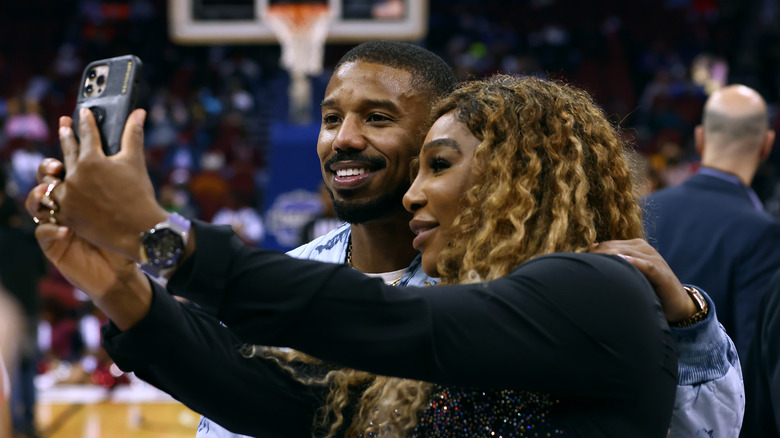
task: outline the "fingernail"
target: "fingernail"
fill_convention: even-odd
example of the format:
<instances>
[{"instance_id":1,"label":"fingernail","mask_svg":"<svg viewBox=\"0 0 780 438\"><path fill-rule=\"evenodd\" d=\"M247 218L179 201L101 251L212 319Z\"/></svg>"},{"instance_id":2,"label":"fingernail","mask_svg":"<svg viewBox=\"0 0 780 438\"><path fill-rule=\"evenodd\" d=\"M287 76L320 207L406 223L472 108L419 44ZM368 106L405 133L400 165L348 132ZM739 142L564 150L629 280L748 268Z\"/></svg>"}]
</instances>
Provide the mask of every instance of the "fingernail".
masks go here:
<instances>
[{"instance_id":1,"label":"fingernail","mask_svg":"<svg viewBox=\"0 0 780 438\"><path fill-rule=\"evenodd\" d=\"M81 108L79 111L79 115L82 119L87 116L89 110L86 108Z\"/></svg>"},{"instance_id":2,"label":"fingernail","mask_svg":"<svg viewBox=\"0 0 780 438\"><path fill-rule=\"evenodd\" d=\"M135 111L133 114L134 120L135 123L142 124L144 123L144 121L146 113L143 109L139 111Z\"/></svg>"},{"instance_id":3,"label":"fingernail","mask_svg":"<svg viewBox=\"0 0 780 438\"><path fill-rule=\"evenodd\" d=\"M64 127L60 127L58 131L59 136L61 137L66 136L68 132L68 128Z\"/></svg>"},{"instance_id":4,"label":"fingernail","mask_svg":"<svg viewBox=\"0 0 780 438\"><path fill-rule=\"evenodd\" d=\"M58 238L62 238L66 237L69 231L69 228L65 226L60 226L57 228L56 235Z\"/></svg>"}]
</instances>

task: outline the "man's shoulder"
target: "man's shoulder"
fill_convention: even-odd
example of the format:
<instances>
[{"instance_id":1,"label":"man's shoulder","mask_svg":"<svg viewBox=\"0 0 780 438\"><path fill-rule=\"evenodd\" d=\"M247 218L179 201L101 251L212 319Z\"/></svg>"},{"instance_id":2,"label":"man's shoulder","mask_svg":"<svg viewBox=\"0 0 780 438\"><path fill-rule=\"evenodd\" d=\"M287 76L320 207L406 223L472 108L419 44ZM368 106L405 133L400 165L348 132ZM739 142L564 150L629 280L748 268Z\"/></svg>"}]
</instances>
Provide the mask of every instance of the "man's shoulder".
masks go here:
<instances>
[{"instance_id":1,"label":"man's shoulder","mask_svg":"<svg viewBox=\"0 0 780 438\"><path fill-rule=\"evenodd\" d=\"M295 258L316 260L320 261L338 263L343 262L351 231L351 227L349 223L345 223L324 235L298 247L286 253Z\"/></svg>"},{"instance_id":2,"label":"man's shoulder","mask_svg":"<svg viewBox=\"0 0 780 438\"><path fill-rule=\"evenodd\" d=\"M692 207L703 214L709 214L706 209L713 209L722 214L730 215L735 214L754 216L762 216L750 202L746 191L735 184L705 175L695 175L681 184L664 188L649 194L643 200L645 212L662 212L666 210L675 210L686 208L689 214Z\"/></svg>"},{"instance_id":3,"label":"man's shoulder","mask_svg":"<svg viewBox=\"0 0 780 438\"><path fill-rule=\"evenodd\" d=\"M665 187L648 194L644 199L649 202L661 200L668 201L680 200L690 198L696 191L709 189L707 186L703 187L695 181L696 175L694 175L687 180L679 184Z\"/></svg>"}]
</instances>

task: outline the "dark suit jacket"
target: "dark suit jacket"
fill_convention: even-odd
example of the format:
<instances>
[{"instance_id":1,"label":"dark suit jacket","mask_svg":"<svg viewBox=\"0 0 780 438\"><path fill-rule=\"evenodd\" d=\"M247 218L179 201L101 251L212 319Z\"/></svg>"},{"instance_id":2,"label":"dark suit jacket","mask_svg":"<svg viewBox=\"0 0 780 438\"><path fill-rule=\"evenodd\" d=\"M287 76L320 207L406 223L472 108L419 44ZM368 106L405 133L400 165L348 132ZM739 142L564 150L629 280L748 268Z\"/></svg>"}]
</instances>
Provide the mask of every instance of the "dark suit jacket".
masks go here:
<instances>
[{"instance_id":1,"label":"dark suit jacket","mask_svg":"<svg viewBox=\"0 0 780 438\"><path fill-rule=\"evenodd\" d=\"M764 212L757 210L751 201L745 187L707 175L697 174L680 185L663 189L648 196L645 201L645 229L648 240L666 260L681 281L702 287L712 298L720 320L735 343L742 361L744 362L753 332L759 303L773 274L780 268L780 223Z\"/></svg>"},{"instance_id":2,"label":"dark suit jacket","mask_svg":"<svg viewBox=\"0 0 780 438\"><path fill-rule=\"evenodd\" d=\"M771 282L770 287L761 302L756 328L743 369L746 398L745 414L742 430L740 436L744 438L780 438L780 369L780 270Z\"/></svg>"}]
</instances>

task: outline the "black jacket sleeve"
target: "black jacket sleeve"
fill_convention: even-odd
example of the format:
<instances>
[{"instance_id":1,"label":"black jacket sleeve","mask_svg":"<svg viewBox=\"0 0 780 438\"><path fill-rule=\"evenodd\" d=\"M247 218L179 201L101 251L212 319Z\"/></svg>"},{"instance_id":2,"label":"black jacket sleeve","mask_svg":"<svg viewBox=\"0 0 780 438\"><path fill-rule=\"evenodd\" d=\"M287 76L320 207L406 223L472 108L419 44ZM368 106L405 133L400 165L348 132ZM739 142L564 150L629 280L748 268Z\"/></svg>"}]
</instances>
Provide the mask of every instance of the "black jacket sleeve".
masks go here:
<instances>
[{"instance_id":1,"label":"black jacket sleeve","mask_svg":"<svg viewBox=\"0 0 780 438\"><path fill-rule=\"evenodd\" d=\"M138 324L130 330L121 333L111 322L103 328L103 344L109 354L123 371L134 371L137 376L165 391L192 409L234 432L264 437L310 437L313 413L322 403L321 394L315 394L316 388L304 386L293 379L277 365L265 359L243 357L239 352L242 341L214 318L189 305L183 305L153 282L154 295L150 313Z\"/></svg>"},{"instance_id":2,"label":"black jacket sleeve","mask_svg":"<svg viewBox=\"0 0 780 438\"><path fill-rule=\"evenodd\" d=\"M375 373L469 387L508 388L621 398L634 396L639 386L657 384L653 377L664 373L676 383L676 352L660 304L646 279L632 266L618 257L592 254L557 254L540 257L517 267L509 276L485 283L427 288L392 288L347 266L292 259L288 256L247 246L226 230L195 223L197 251L169 282L168 289L207 306L241 338L255 344L287 346L338 364Z\"/></svg>"}]
</instances>

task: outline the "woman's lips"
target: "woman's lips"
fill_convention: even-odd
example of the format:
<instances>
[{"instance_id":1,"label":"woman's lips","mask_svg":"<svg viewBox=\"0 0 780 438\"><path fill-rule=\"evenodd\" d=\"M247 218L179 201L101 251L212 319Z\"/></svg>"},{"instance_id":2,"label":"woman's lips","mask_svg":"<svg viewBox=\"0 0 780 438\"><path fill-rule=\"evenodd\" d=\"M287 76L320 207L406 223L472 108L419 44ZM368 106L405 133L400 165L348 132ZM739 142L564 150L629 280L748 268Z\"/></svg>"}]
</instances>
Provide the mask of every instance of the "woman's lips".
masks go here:
<instances>
[{"instance_id":1,"label":"woman's lips","mask_svg":"<svg viewBox=\"0 0 780 438\"><path fill-rule=\"evenodd\" d=\"M424 248L425 241L429 239L432 234L438 229L438 223L431 221L429 221L414 219L410 223L410 228L416 236L412 243L414 248L420 250Z\"/></svg>"}]
</instances>

